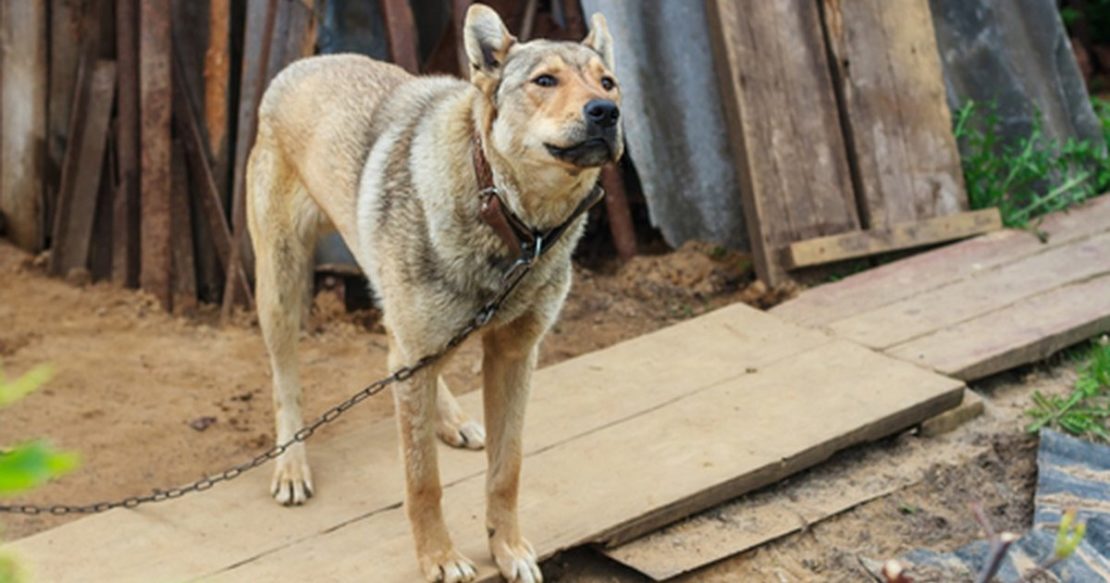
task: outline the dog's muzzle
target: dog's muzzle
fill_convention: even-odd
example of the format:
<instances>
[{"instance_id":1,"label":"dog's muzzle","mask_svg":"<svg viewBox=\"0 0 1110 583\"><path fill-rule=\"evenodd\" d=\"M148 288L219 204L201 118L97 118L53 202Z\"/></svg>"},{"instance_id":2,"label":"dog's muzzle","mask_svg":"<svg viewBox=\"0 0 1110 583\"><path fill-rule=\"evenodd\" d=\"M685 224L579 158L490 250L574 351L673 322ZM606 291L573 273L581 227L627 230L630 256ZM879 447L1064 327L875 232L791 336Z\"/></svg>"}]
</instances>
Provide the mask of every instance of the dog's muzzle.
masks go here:
<instances>
[{"instance_id":1,"label":"dog's muzzle","mask_svg":"<svg viewBox=\"0 0 1110 583\"><path fill-rule=\"evenodd\" d=\"M618 122L621 113L615 102L605 99L595 99L588 102L582 110L585 121L585 139L570 146L562 147L551 144L544 144L552 156L580 167L596 167L615 160L615 155L618 150L619 130Z\"/></svg>"}]
</instances>

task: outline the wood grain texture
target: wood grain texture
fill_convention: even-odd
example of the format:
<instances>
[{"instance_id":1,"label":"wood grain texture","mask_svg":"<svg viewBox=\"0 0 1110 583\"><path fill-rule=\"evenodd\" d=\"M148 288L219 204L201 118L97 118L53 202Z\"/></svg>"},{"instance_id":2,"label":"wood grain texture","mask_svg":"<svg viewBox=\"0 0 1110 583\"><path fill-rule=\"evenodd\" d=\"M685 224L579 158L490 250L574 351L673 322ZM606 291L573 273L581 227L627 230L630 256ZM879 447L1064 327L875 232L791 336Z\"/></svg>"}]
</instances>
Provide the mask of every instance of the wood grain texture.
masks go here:
<instances>
[{"instance_id":1,"label":"wood grain texture","mask_svg":"<svg viewBox=\"0 0 1110 583\"><path fill-rule=\"evenodd\" d=\"M37 253L44 244L43 187L46 157L48 104L47 37L48 22L46 1L0 0L0 116L3 120L3 131L0 135L0 214L4 214L5 234L12 242L26 250Z\"/></svg>"},{"instance_id":2,"label":"wood grain texture","mask_svg":"<svg viewBox=\"0 0 1110 583\"><path fill-rule=\"evenodd\" d=\"M966 380L974 380L1021 365L1042 360L1062 349L1102 333L1110 332L1110 274L1062 286L933 333L890 348L885 353Z\"/></svg>"},{"instance_id":3,"label":"wood grain texture","mask_svg":"<svg viewBox=\"0 0 1110 583\"><path fill-rule=\"evenodd\" d=\"M375 423L347 425L342 433L326 429L310 452L319 489L307 512L296 512L296 520L290 520L290 510L276 507L268 495L269 471L265 468L198 496L187 497L135 511L110 511L14 543L44 580L61 582L100 580L120 581L187 580L265 553L358 518L396 506L402 501L403 481L394 421L385 419ZM782 361L830 342L826 335L787 324L747 306L735 305L537 372L526 424L525 451L530 455L665 405L678 398ZM441 447L439 461L444 485L484 474L485 455ZM459 396L465 410L476 413L483 411L479 391ZM406 565L412 554L406 525L398 561ZM93 559L108 556L119 558L113 562Z\"/></svg>"},{"instance_id":4,"label":"wood grain texture","mask_svg":"<svg viewBox=\"0 0 1110 583\"><path fill-rule=\"evenodd\" d=\"M1086 238L1098 233L1110 231L1110 196L1101 196L1071 210L1051 214L1035 227L1045 238L1044 242L1031 232L1010 230L1001 231L921 254L860 273L841 280L807 290L798 297L772 309L772 313L789 321L806 325L823 325L882 307L898 301L969 277L979 272Z\"/></svg>"},{"instance_id":5,"label":"wood grain texture","mask_svg":"<svg viewBox=\"0 0 1110 583\"><path fill-rule=\"evenodd\" d=\"M730 140L739 174L744 212L758 276L772 286L787 279L782 266L785 247L792 242L856 230L860 227L817 4L808 2L760 2L742 3L726 0L707 0L708 20L729 128Z\"/></svg>"},{"instance_id":6,"label":"wood grain texture","mask_svg":"<svg viewBox=\"0 0 1110 583\"><path fill-rule=\"evenodd\" d=\"M984 314L1006 309L1017 302L1063 286L1110 273L1110 232L1088 239L1079 241L984 271L970 278L829 324L828 329L838 336L877 349L886 349L978 317Z\"/></svg>"},{"instance_id":7,"label":"wood grain texture","mask_svg":"<svg viewBox=\"0 0 1110 583\"><path fill-rule=\"evenodd\" d=\"M89 254L104 167L105 149L108 140L110 116L116 88L116 65L114 61L99 60L92 66L87 87L79 91L82 102L74 109L80 114L73 116L76 123L66 155L53 232L53 242L48 269L52 274L64 276L74 269L89 268Z\"/></svg>"},{"instance_id":8,"label":"wood grain texture","mask_svg":"<svg viewBox=\"0 0 1110 583\"><path fill-rule=\"evenodd\" d=\"M140 286L154 295L166 310L172 308L171 280L172 274L171 223L171 155L172 49L169 0L139 0L139 56L141 172L140 184L141 216Z\"/></svg>"},{"instance_id":9,"label":"wood grain texture","mask_svg":"<svg viewBox=\"0 0 1110 583\"><path fill-rule=\"evenodd\" d=\"M1001 218L996 208L982 210L936 217L908 223L898 223L862 231L858 231L792 243L788 248L786 264L790 269L816 265L962 239L1002 229Z\"/></svg>"},{"instance_id":10,"label":"wood grain texture","mask_svg":"<svg viewBox=\"0 0 1110 583\"><path fill-rule=\"evenodd\" d=\"M957 147L951 129L951 120L928 0L822 0L821 5L852 153L851 160L858 179L857 190L863 226L868 230L967 211L968 205Z\"/></svg>"}]
</instances>

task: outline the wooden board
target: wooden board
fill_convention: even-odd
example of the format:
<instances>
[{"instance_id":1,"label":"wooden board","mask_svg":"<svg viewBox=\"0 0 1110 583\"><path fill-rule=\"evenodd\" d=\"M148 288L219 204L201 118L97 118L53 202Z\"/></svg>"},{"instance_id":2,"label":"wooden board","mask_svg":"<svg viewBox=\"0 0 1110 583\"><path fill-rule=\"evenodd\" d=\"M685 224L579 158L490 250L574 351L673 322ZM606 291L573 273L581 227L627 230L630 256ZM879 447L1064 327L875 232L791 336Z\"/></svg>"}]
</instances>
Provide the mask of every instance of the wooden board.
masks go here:
<instances>
[{"instance_id":1,"label":"wooden board","mask_svg":"<svg viewBox=\"0 0 1110 583\"><path fill-rule=\"evenodd\" d=\"M828 329L838 336L877 349L886 349L994 311L1007 309L1016 302L1060 287L1110 273L1110 232L1046 251L980 273L967 279L829 324ZM927 277L928 273L920 273L918 277Z\"/></svg>"},{"instance_id":2,"label":"wooden board","mask_svg":"<svg viewBox=\"0 0 1110 583\"><path fill-rule=\"evenodd\" d=\"M419 58L417 52L416 29L412 10L407 0L379 0L389 43L392 62L409 72L415 74L419 72Z\"/></svg>"},{"instance_id":3,"label":"wooden board","mask_svg":"<svg viewBox=\"0 0 1110 583\"><path fill-rule=\"evenodd\" d=\"M1110 332L1110 274L1056 288L1000 309L893 347L885 352L890 355L966 380L977 379L1024 364L1041 360L1062 349L1102 333Z\"/></svg>"},{"instance_id":4,"label":"wooden board","mask_svg":"<svg viewBox=\"0 0 1110 583\"><path fill-rule=\"evenodd\" d=\"M956 465L990 450L988 445L971 445L961 440L935 440L904 434L890 443L884 442L852 449L837 455L826 463L793 477L787 481L726 503L617 547L597 549L603 554L656 580L666 580L757 547L792 533L809 529L816 523L874 499L889 495L921 481L929 471L940 465ZM981 406L981 401L972 391L964 391L965 405L970 397Z\"/></svg>"},{"instance_id":5,"label":"wooden board","mask_svg":"<svg viewBox=\"0 0 1110 583\"><path fill-rule=\"evenodd\" d=\"M5 234L12 242L28 251L38 252L44 243L43 182L46 158L48 90L47 63L47 9L45 1L3 0L0 4L0 65L0 116L3 120L3 130L0 134L0 214L4 214Z\"/></svg>"},{"instance_id":6,"label":"wooden board","mask_svg":"<svg viewBox=\"0 0 1110 583\"><path fill-rule=\"evenodd\" d=\"M173 143L171 203L171 209L174 220L171 226L171 239L173 243L173 271L172 275L173 307L175 313L188 315L197 308L197 290L190 197L190 186L188 179L184 147L179 139L175 139Z\"/></svg>"},{"instance_id":7,"label":"wooden board","mask_svg":"<svg viewBox=\"0 0 1110 583\"><path fill-rule=\"evenodd\" d=\"M961 384L888 359L851 344L837 342L710 387L643 414L600 429L586 438L573 440L528 456L522 478L521 522L541 558L586 542L618 542L811 466L841 448L904 428L926 410L940 410L960 400ZM296 580L307 578L334 580L415 581L418 573L411 552L407 523L402 508L394 508L351 522L283 549L213 573L203 581ZM481 582L500 580L487 556L483 512L484 476L476 475L444 488L444 514L461 551L478 561ZM812 390L815 377L823 379L820 390ZM904 390L886 391L893 384Z\"/></svg>"},{"instance_id":8,"label":"wooden board","mask_svg":"<svg viewBox=\"0 0 1110 583\"><path fill-rule=\"evenodd\" d=\"M572 539L620 539L724 496L822 458L833 449L891 427L908 425L926 409L942 409L959 401L960 384L852 346L833 342L825 335L786 324L750 308L737 305L537 372L527 425L524 506L528 534L559 546ZM326 570L333 553L301 547L329 531L357 537L360 550L349 559L363 568L377 565L410 575L415 568L407 526L397 509L403 489L393 421L382 420L310 446L320 492L305 509L276 508L267 495L267 468L202 494L133 511L112 511L13 543L47 580L93 580L106 576L118 581L191 578L267 555L278 549L297 547L299 560ZM656 509L642 506L645 498L663 504L654 487L630 489L636 494L617 516L593 507L608 506L613 498L604 491L628 471L660 472L660 463L699 464L702 456L739 456L763 468L753 473L723 461L711 468L722 484L691 499L673 499ZM459 485L478 494L483 480L484 455L443 448L440 459L443 482L449 491L447 508L455 518L480 520L482 502L452 500ZM800 441L831 435L822 448L798 447L761 435L774 432L779 414L802 419L805 404L834 400L852 411L834 415L838 422L792 436ZM485 536L455 527L456 539L477 558L483 558ZM854 380L832 390L828 368L852 373ZM697 465L680 483L691 490L709 466ZM784 380L820 372L821 387ZM462 396L463 407L480 412L480 394ZM873 382L860 382L859 370L874 372ZM387 517L379 528L366 521L367 517ZM397 551L365 546L372 539ZM695 447L683 440L709 439ZM239 580L263 580L245 574ZM722 421L716 416L741 416Z\"/></svg>"},{"instance_id":9,"label":"wooden board","mask_svg":"<svg viewBox=\"0 0 1110 583\"><path fill-rule=\"evenodd\" d=\"M72 139L66 155L53 232L53 242L49 265L50 273L63 276L75 269L89 268L89 254L104 165L105 149L108 140L110 116L115 94L116 78L115 61L99 60L92 66L87 89L78 92L83 96L83 102L77 106L78 116L73 116L77 124L71 135Z\"/></svg>"},{"instance_id":10,"label":"wooden board","mask_svg":"<svg viewBox=\"0 0 1110 583\"><path fill-rule=\"evenodd\" d=\"M140 284L143 289L154 295L165 309L170 309L172 301L171 288L172 259L171 238L171 157L172 51L169 0L139 0L139 53L141 173L141 219Z\"/></svg>"},{"instance_id":11,"label":"wooden board","mask_svg":"<svg viewBox=\"0 0 1110 583\"><path fill-rule=\"evenodd\" d=\"M863 231L858 231L792 243L787 250L787 266L791 268L810 266L956 240L1002 229L1001 218L996 208L944 216L907 223L899 223Z\"/></svg>"},{"instance_id":12,"label":"wooden board","mask_svg":"<svg viewBox=\"0 0 1110 583\"><path fill-rule=\"evenodd\" d=\"M957 146L951 130L951 121L928 0L822 0L821 5L849 142L863 228L872 229L926 220L967 210L968 204ZM793 115L809 115L802 110L792 110Z\"/></svg>"},{"instance_id":13,"label":"wooden board","mask_svg":"<svg viewBox=\"0 0 1110 583\"><path fill-rule=\"evenodd\" d=\"M117 134L116 139L120 184L115 201L113 217L113 254L112 279L117 285L130 287L138 285L139 271L139 196L140 180L139 115L137 15L137 0L116 0L116 26L118 94Z\"/></svg>"},{"instance_id":14,"label":"wooden board","mask_svg":"<svg viewBox=\"0 0 1110 583\"><path fill-rule=\"evenodd\" d=\"M884 306L909 297L964 279L982 271L1110 230L1110 196L1101 196L1069 211L1051 214L1035 227L1045 238L1044 242L1032 232L1011 230L997 232L875 268L834 283L826 284L806 291L797 298L771 309L771 313L796 323L807 325L824 325Z\"/></svg>"},{"instance_id":15,"label":"wooden board","mask_svg":"<svg viewBox=\"0 0 1110 583\"><path fill-rule=\"evenodd\" d=\"M856 230L860 228L835 96L816 2L760 2L740 3L728 0L708 0L708 22L714 49L731 144L740 182L744 214L752 247L757 273L767 283L774 286L787 279L783 269L784 249L792 242Z\"/></svg>"}]
</instances>

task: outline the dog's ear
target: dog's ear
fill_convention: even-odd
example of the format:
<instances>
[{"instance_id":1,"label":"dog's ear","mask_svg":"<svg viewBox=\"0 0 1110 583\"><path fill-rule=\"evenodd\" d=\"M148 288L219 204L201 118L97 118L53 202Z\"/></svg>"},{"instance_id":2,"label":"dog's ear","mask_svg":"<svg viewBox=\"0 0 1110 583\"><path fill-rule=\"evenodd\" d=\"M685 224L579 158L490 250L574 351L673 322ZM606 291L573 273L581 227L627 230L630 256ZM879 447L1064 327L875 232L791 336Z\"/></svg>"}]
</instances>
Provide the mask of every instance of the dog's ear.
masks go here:
<instances>
[{"instance_id":1,"label":"dog's ear","mask_svg":"<svg viewBox=\"0 0 1110 583\"><path fill-rule=\"evenodd\" d=\"M609 70L614 70L614 64L613 41L604 15L599 12L592 15L591 20L590 34L581 42L596 51L602 57L602 61Z\"/></svg>"},{"instance_id":2,"label":"dog's ear","mask_svg":"<svg viewBox=\"0 0 1110 583\"><path fill-rule=\"evenodd\" d=\"M501 67L510 49L517 40L509 32L496 12L487 6L480 4L474 4L468 9L464 25L464 45L471 69L471 76L473 80L476 74L481 73L495 77L500 74Z\"/></svg>"}]
</instances>

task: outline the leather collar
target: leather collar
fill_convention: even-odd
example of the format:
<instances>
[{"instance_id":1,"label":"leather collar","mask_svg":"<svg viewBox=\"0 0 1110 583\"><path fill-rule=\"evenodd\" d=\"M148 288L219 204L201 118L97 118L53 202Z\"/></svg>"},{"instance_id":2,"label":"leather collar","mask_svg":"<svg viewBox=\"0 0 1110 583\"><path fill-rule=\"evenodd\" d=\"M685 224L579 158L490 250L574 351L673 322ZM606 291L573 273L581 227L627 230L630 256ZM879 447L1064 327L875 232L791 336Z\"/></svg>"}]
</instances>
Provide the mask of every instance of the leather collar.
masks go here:
<instances>
[{"instance_id":1,"label":"leather collar","mask_svg":"<svg viewBox=\"0 0 1110 583\"><path fill-rule=\"evenodd\" d=\"M492 170L483 150L481 138L478 132L474 131L472 137L472 161L479 188L479 193L482 198L480 214L483 221L492 229L512 253L511 260L532 262L557 242L574 221L591 208L604 197L605 193L599 184L595 185L589 194L579 204L565 221L545 232L531 227L509 209L502 199L499 190L494 183Z\"/></svg>"}]
</instances>

